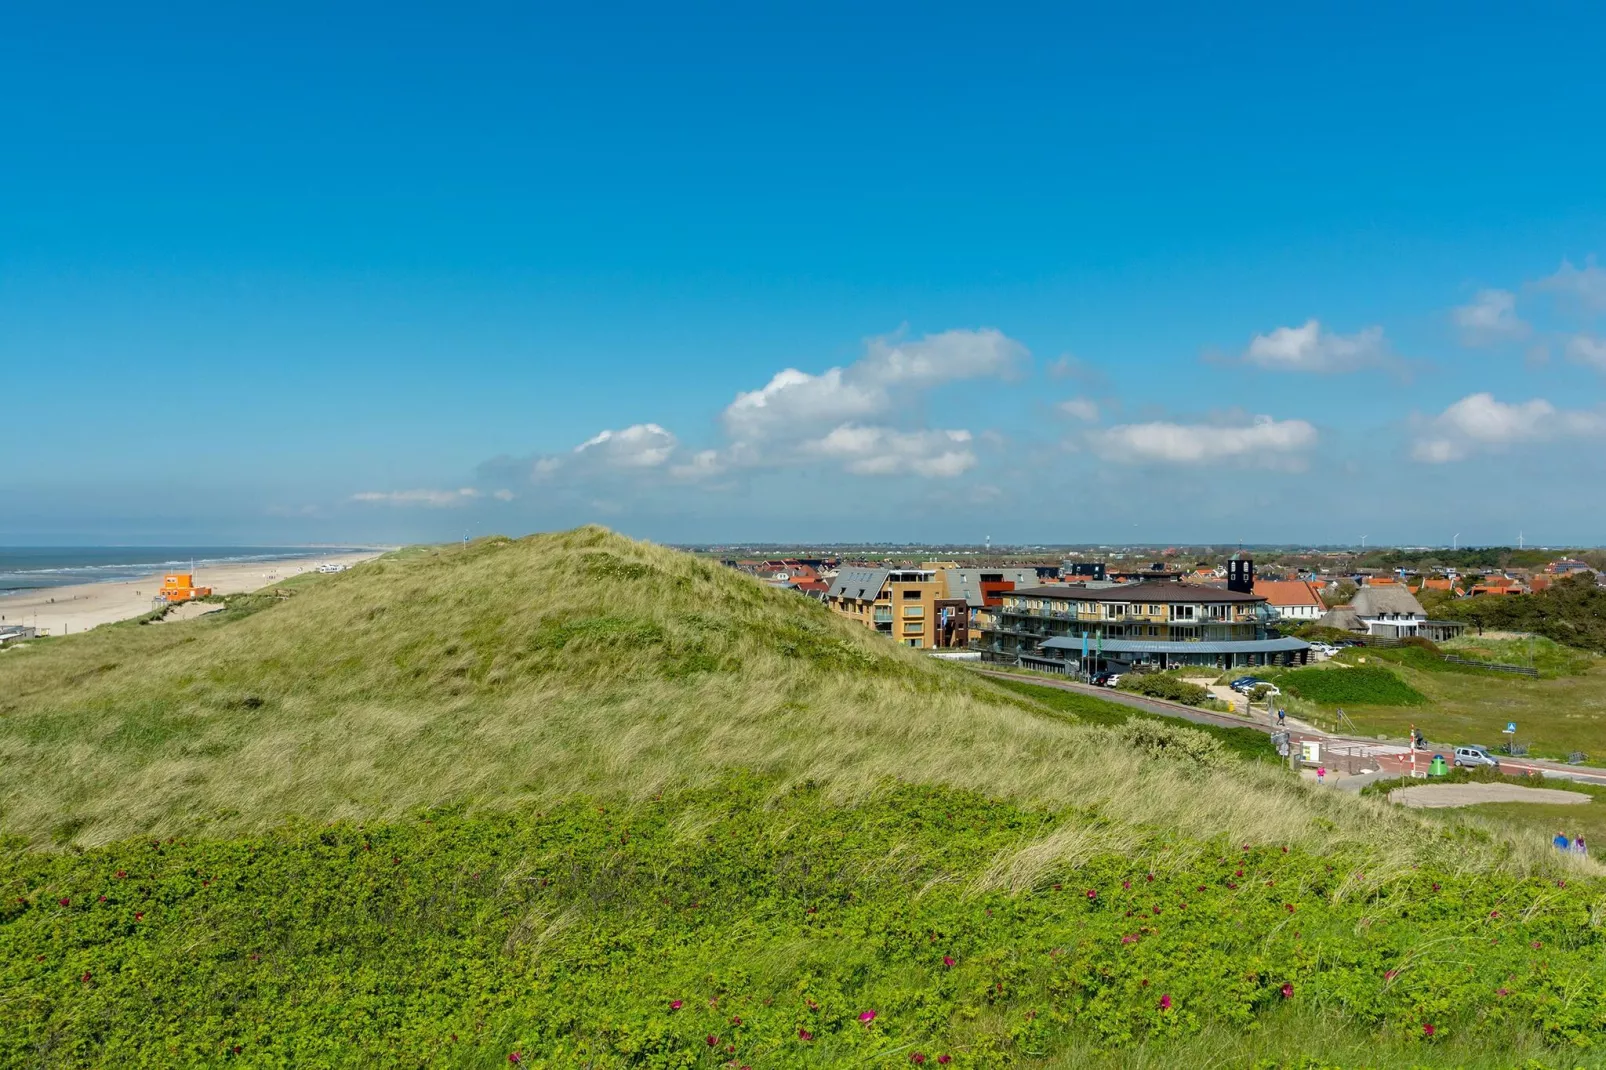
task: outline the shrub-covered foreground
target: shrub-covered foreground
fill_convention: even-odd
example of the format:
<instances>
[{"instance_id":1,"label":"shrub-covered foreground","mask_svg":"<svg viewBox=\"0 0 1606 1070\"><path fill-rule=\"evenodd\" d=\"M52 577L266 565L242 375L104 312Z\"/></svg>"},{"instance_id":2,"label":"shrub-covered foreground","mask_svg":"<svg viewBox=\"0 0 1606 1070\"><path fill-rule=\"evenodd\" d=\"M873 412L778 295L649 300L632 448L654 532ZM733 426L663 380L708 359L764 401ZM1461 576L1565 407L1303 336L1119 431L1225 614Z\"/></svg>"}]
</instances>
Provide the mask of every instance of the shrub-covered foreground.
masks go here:
<instances>
[{"instance_id":1,"label":"shrub-covered foreground","mask_svg":"<svg viewBox=\"0 0 1606 1070\"><path fill-rule=\"evenodd\" d=\"M0 989L4 994L3 1065L144 1065L237 1060L246 1065L492 1065L627 1067L902 1065L992 1066L1144 1044L1183 1049L1201 1028L1242 1031L1291 1014L1343 1018L1423 1063L1546 1043L1557 1066L1592 1058L1606 1020L1606 889L1598 881L1421 871L1363 873L1341 854L1319 857L1279 847L1149 841L1124 854L1099 853L1086 813L1024 809L946 788L893 786L852 807L831 806L814 790L741 779L628 807L574 801L543 813L432 813L389 826L295 826L252 839L123 842L75 854L36 852L13 840L0 859Z\"/></svg>"}]
</instances>

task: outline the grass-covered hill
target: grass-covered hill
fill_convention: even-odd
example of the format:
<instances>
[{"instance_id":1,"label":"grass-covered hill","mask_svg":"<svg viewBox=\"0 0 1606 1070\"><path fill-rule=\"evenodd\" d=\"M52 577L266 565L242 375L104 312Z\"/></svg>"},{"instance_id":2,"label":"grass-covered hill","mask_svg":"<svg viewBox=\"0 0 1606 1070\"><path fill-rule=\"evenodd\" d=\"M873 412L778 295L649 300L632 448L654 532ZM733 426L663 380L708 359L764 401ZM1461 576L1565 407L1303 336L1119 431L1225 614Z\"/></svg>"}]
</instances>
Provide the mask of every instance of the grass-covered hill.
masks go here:
<instances>
[{"instance_id":1,"label":"grass-covered hill","mask_svg":"<svg viewBox=\"0 0 1606 1070\"><path fill-rule=\"evenodd\" d=\"M1425 824L1380 802L1310 789L1248 749L1064 692L994 683L890 645L802 600L691 558L589 528L563 534L412 551L233 602L227 612L178 624L117 626L0 653L0 1004L0 1065L324 1065L670 1067L1229 1065L1594 1065L1606 1008L1606 891L1590 865L1512 846L1469 826Z\"/></svg>"},{"instance_id":2,"label":"grass-covered hill","mask_svg":"<svg viewBox=\"0 0 1606 1070\"><path fill-rule=\"evenodd\" d=\"M1212 772L1153 760L1113 735L1047 715L1032 702L843 622L812 603L679 553L587 528L563 534L410 551L251 599L230 612L179 624L117 626L0 655L0 828L43 842L91 844L129 836L260 831L288 819L395 819L429 806L520 807L587 793L642 800L667 787L709 785L734 770L822 785L834 799L852 798L889 778L1095 808L1110 822L1271 841L1326 840L1348 811L1320 803L1273 771L1235 766Z\"/></svg>"}]
</instances>

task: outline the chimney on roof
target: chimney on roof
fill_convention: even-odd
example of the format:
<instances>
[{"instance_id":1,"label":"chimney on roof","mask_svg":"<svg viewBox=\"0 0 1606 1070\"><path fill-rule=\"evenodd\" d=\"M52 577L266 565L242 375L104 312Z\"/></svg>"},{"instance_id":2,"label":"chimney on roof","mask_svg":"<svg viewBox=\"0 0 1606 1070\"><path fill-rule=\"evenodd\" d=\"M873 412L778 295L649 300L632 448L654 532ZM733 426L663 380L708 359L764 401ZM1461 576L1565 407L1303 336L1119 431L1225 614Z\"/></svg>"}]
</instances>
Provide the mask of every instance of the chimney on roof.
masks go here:
<instances>
[{"instance_id":1,"label":"chimney on roof","mask_svg":"<svg viewBox=\"0 0 1606 1070\"><path fill-rule=\"evenodd\" d=\"M1228 563L1228 577L1227 590L1252 595L1254 584L1254 567L1252 559L1240 553L1235 553Z\"/></svg>"}]
</instances>

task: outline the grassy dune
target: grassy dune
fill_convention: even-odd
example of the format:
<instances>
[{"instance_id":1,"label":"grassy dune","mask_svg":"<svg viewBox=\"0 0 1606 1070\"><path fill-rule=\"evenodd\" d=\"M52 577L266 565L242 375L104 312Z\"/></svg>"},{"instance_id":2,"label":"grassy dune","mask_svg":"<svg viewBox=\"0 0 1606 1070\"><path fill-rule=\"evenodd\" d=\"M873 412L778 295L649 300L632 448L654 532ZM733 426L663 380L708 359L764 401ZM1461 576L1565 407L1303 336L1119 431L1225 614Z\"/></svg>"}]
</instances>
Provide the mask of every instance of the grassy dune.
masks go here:
<instances>
[{"instance_id":1,"label":"grassy dune","mask_svg":"<svg viewBox=\"0 0 1606 1070\"><path fill-rule=\"evenodd\" d=\"M1475 820L1420 816L1301 784L1247 741L1178 727L1088 698L985 678L886 643L806 602L690 557L593 529L408 552L234 601L226 613L157 628L130 623L0 653L0 1065L26 1066L243 1064L587 1067L1204 1065L1591 1065L1606 1016L1606 891L1595 865L1501 839Z\"/></svg>"},{"instance_id":2,"label":"grassy dune","mask_svg":"<svg viewBox=\"0 0 1606 1070\"><path fill-rule=\"evenodd\" d=\"M282 601L158 629L125 625L0 656L0 828L42 842L94 844L131 836L261 831L293 816L315 820L395 820L426 806L533 806L581 793L633 798L712 782L733 770L764 773L782 785L814 781L839 801L856 798L889 779L938 784L1047 804L1074 803L1104 817L1114 846L1133 828L1322 846L1346 838L1381 846L1415 826L1381 807L1359 811L1302 788L1274 770L1228 763L1216 768L1153 760L1115 728L1083 725L955 668L881 641L812 605L691 557L589 528L568 533L396 554L337 576L313 578Z\"/></svg>"}]
</instances>

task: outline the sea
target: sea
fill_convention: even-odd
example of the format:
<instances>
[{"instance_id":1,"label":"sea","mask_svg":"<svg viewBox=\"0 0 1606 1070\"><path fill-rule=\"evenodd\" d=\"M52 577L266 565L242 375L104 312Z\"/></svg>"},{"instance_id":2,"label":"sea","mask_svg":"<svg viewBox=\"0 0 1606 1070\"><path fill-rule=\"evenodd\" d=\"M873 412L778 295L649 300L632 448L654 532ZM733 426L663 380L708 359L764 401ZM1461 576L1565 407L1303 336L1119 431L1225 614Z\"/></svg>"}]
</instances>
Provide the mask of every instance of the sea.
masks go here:
<instances>
[{"instance_id":1,"label":"sea","mask_svg":"<svg viewBox=\"0 0 1606 1070\"><path fill-rule=\"evenodd\" d=\"M18 592L91 583L124 581L195 565L198 569L211 566L273 560L317 559L354 549L345 547L185 546L94 547L0 547L0 598Z\"/></svg>"}]
</instances>

